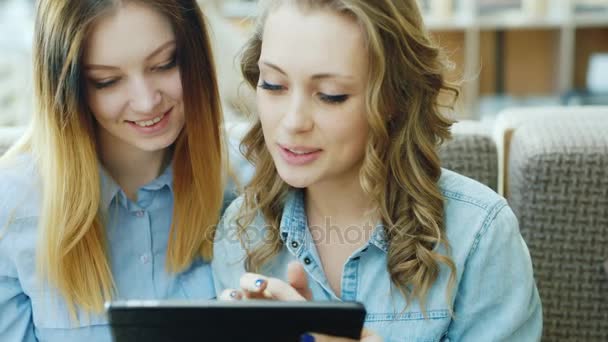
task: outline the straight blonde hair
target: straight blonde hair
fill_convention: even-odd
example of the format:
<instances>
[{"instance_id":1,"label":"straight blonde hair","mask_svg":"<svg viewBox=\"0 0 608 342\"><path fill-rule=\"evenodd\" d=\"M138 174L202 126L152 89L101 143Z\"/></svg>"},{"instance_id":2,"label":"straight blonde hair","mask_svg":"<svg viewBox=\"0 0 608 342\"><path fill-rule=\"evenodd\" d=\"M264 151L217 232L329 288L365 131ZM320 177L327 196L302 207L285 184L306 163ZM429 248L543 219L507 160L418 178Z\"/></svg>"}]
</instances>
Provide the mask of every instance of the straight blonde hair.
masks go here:
<instances>
[{"instance_id":1,"label":"straight blonde hair","mask_svg":"<svg viewBox=\"0 0 608 342\"><path fill-rule=\"evenodd\" d=\"M96 123L87 105L82 67L83 46L92 26L99 17L110 14L128 1L108 0L85 1L77 0L39 0L37 7L34 47L34 78L36 110L29 132L2 159L7 160L21 153L29 153L33 156L42 181L42 203L39 224L39 243L37 253L38 273L60 292L67 303L72 316L76 319L76 305L88 312L103 312L104 302L111 299L116 292L107 253L107 244L100 202L101 197L98 150L95 137ZM169 271L178 273L187 269L196 258L211 259L213 252L213 238L221 207L223 193L224 149L221 131L222 117L215 68L205 20L195 0L140 0L139 2L161 12L171 23L175 33L177 48L177 62L180 69L184 103L185 125L173 147L173 170L174 207L167 254L166 266Z\"/></svg>"},{"instance_id":2,"label":"straight blonde hair","mask_svg":"<svg viewBox=\"0 0 608 342\"><path fill-rule=\"evenodd\" d=\"M450 138L451 121L440 113L439 94L446 94L455 101L459 93L457 87L446 82L443 75L448 63L425 29L415 0L269 0L264 2L254 35L245 46L241 61L241 68L246 81L252 88L256 88L260 73L258 66L263 40L264 24L269 13L278 6L290 3L304 10L329 10L350 16L358 22L366 37L370 66L366 103L370 133L363 165L359 175L362 188L372 198L384 224L389 244L387 267L392 282L405 297L409 305L414 298L420 301L422 309L426 314L426 296L439 274L441 263L450 269L450 278L446 293L448 299L452 296L455 279L455 265L450 256L450 246L445 237L443 197L437 185L441 172L437 148L444 140ZM244 234L258 212L262 213L271 228L270 238L265 246L247 248L246 266L251 271L257 271L281 251L282 243L278 232L286 195L290 188L278 175L271 156L266 147L260 121L256 118L256 123L243 139L242 146L246 156L256 167L255 174L244 192L244 204L237 219L241 234ZM437 252L440 245L446 248L447 256Z\"/></svg>"}]
</instances>

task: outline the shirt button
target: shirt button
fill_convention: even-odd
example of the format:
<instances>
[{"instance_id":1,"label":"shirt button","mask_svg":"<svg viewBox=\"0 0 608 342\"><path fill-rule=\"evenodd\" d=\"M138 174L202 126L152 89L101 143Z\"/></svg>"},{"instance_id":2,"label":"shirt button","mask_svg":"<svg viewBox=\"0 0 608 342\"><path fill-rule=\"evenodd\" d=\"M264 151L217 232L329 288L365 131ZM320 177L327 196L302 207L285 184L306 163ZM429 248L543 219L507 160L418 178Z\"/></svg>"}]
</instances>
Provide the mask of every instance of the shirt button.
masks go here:
<instances>
[{"instance_id":1,"label":"shirt button","mask_svg":"<svg viewBox=\"0 0 608 342\"><path fill-rule=\"evenodd\" d=\"M311 261L312 260L308 257L306 257L305 259L304 257L304 262L306 265L310 265Z\"/></svg>"},{"instance_id":2,"label":"shirt button","mask_svg":"<svg viewBox=\"0 0 608 342\"><path fill-rule=\"evenodd\" d=\"M140 260L142 264L147 264L149 263L151 258L149 254L145 253L147 254L143 254L140 256Z\"/></svg>"},{"instance_id":3,"label":"shirt button","mask_svg":"<svg viewBox=\"0 0 608 342\"><path fill-rule=\"evenodd\" d=\"M143 217L144 215L144 211L140 210L135 212L135 216L139 217Z\"/></svg>"},{"instance_id":4,"label":"shirt button","mask_svg":"<svg viewBox=\"0 0 608 342\"><path fill-rule=\"evenodd\" d=\"M293 241L292 240L291 245L293 248L297 248L299 245L297 241Z\"/></svg>"}]
</instances>

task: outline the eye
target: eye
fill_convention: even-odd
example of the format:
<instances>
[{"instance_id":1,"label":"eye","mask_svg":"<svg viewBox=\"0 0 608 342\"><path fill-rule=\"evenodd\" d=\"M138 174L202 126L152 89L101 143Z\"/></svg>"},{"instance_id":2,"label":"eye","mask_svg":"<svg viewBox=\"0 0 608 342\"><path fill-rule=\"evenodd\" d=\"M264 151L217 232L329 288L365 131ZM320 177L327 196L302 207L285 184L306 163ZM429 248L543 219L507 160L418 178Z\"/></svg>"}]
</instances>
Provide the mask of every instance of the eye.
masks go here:
<instances>
[{"instance_id":1,"label":"eye","mask_svg":"<svg viewBox=\"0 0 608 342\"><path fill-rule=\"evenodd\" d=\"M93 85L96 89L102 89L110 87L116 84L119 80L120 79L110 79L112 80L102 81L91 81Z\"/></svg>"},{"instance_id":2,"label":"eye","mask_svg":"<svg viewBox=\"0 0 608 342\"><path fill-rule=\"evenodd\" d=\"M277 91L284 90L284 87L280 85L277 85L271 84L265 81L262 81L262 83L258 85L259 88L270 91Z\"/></svg>"},{"instance_id":3,"label":"eye","mask_svg":"<svg viewBox=\"0 0 608 342\"><path fill-rule=\"evenodd\" d=\"M154 70L163 71L169 70L173 68L177 65L177 60L176 56L173 56L171 60L168 62L164 64L157 66L153 68Z\"/></svg>"},{"instance_id":4,"label":"eye","mask_svg":"<svg viewBox=\"0 0 608 342\"><path fill-rule=\"evenodd\" d=\"M343 103L348 100L349 96L345 94L341 95L329 95L327 94L319 93L319 96L320 100L329 104L338 104Z\"/></svg>"}]
</instances>

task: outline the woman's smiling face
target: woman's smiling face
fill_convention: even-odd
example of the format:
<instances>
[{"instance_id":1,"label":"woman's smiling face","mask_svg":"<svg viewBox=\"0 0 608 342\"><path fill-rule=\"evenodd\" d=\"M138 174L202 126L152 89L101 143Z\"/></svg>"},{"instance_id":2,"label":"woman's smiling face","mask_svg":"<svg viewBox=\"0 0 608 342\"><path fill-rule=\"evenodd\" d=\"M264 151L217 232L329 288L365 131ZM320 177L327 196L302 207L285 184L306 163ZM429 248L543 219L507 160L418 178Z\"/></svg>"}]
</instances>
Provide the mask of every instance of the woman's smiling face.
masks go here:
<instances>
[{"instance_id":1,"label":"woman's smiling face","mask_svg":"<svg viewBox=\"0 0 608 342\"><path fill-rule=\"evenodd\" d=\"M185 120L182 98L182 86L179 68L176 64L176 50L175 35L169 20L152 8L138 2L127 2L116 10L101 18L94 26L87 40L84 58L84 67L86 80L87 102L98 124L101 141L113 140L123 146L130 146L141 151L152 152L161 150L173 144L182 130Z\"/></svg>"}]
</instances>

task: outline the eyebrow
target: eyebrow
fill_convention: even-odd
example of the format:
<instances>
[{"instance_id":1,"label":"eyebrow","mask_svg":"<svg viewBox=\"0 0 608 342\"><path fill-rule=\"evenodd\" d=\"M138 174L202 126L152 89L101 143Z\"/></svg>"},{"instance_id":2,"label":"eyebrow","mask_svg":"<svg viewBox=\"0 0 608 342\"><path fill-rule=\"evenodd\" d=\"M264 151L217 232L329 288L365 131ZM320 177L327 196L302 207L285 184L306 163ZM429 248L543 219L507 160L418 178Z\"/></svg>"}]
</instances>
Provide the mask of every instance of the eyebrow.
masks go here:
<instances>
[{"instance_id":1,"label":"eyebrow","mask_svg":"<svg viewBox=\"0 0 608 342\"><path fill-rule=\"evenodd\" d=\"M151 59L171 46L175 45L175 40L172 40L165 43L164 43L157 48L145 58L145 62ZM101 69L107 70L108 69L118 69L118 67L102 65L93 64L84 65L86 70Z\"/></svg>"},{"instance_id":2,"label":"eyebrow","mask_svg":"<svg viewBox=\"0 0 608 342\"><path fill-rule=\"evenodd\" d=\"M320 74L316 74L311 77L313 80L317 80L331 78L341 78L352 79L355 77L345 75L330 73L322 73ZM281 69L281 68L274 64L266 61L260 61L260 63L275 70L284 75L287 76L287 73Z\"/></svg>"}]
</instances>

